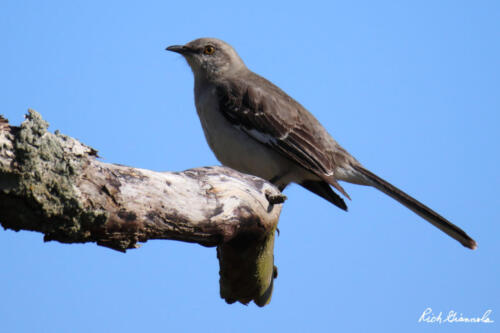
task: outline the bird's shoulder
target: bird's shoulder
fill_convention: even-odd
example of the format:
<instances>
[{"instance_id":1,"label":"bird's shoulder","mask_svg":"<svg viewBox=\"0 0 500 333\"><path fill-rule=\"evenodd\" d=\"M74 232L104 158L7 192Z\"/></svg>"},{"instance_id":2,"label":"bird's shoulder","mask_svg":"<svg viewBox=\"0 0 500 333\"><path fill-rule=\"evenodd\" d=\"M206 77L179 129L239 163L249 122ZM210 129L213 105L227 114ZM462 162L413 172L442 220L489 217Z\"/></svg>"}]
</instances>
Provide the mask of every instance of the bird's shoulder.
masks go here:
<instances>
[{"instance_id":1,"label":"bird's shoulder","mask_svg":"<svg viewBox=\"0 0 500 333\"><path fill-rule=\"evenodd\" d=\"M239 122L243 125L256 127L260 130L281 136L291 129L301 125L317 126L321 126L313 116L299 103L277 86L263 77L250 71L235 75L225 80L218 82L215 89L219 102L219 106L226 114L232 122Z\"/></svg>"}]
</instances>

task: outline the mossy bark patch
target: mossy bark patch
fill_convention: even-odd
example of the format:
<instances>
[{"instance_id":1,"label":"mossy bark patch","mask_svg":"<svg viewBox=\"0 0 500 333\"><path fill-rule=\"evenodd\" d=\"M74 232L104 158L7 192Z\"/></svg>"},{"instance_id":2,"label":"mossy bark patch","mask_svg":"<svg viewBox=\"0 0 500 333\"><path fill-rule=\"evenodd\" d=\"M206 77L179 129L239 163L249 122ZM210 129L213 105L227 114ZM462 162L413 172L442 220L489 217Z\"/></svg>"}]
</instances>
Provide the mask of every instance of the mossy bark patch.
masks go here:
<instances>
[{"instance_id":1,"label":"mossy bark patch","mask_svg":"<svg viewBox=\"0 0 500 333\"><path fill-rule=\"evenodd\" d=\"M81 206L74 185L77 176L85 166L87 160L85 154L76 157L71 144L67 145L68 140L75 140L60 134L52 134L47 131L49 125L35 110L29 110L25 120L17 130L12 133L15 156L10 166L10 184L4 186L0 197L0 218L4 227L16 230L25 229L45 232L45 240L56 239L63 242L84 241L90 235L85 230L83 235L81 223L96 223L101 224L105 218L104 213L98 213L87 211ZM2 216L12 210L12 205L18 206L19 216ZM89 148L87 153L92 154L93 150ZM3 209L7 204L10 209Z\"/></svg>"}]
</instances>

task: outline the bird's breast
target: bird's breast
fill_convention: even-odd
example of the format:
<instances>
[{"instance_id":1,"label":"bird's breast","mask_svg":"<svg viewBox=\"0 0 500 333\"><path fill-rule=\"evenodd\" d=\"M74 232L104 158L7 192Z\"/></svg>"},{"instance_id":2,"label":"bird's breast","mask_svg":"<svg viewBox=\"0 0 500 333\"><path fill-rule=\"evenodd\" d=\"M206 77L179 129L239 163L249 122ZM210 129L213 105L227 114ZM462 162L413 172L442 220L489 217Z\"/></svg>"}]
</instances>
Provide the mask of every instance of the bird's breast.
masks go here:
<instances>
[{"instance_id":1,"label":"bird's breast","mask_svg":"<svg viewBox=\"0 0 500 333\"><path fill-rule=\"evenodd\" d=\"M252 138L236 126L228 121L219 109L219 103L215 88L195 92L195 99L197 112L208 144L219 161L224 165L244 173L251 174L269 180L278 175L289 172L290 162L281 155L263 144Z\"/></svg>"}]
</instances>

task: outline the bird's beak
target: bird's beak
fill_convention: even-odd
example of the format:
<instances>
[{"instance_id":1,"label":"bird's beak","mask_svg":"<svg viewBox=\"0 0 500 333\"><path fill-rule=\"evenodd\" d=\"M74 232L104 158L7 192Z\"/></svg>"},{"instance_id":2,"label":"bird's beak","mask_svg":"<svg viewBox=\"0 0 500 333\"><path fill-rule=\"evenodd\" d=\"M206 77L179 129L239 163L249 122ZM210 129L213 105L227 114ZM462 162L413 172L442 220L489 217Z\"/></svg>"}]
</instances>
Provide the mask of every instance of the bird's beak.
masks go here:
<instances>
[{"instance_id":1,"label":"bird's beak","mask_svg":"<svg viewBox=\"0 0 500 333\"><path fill-rule=\"evenodd\" d=\"M166 47L166 50L169 51L175 52L184 55L189 53L193 53L194 51L192 48L184 45L174 45Z\"/></svg>"}]
</instances>

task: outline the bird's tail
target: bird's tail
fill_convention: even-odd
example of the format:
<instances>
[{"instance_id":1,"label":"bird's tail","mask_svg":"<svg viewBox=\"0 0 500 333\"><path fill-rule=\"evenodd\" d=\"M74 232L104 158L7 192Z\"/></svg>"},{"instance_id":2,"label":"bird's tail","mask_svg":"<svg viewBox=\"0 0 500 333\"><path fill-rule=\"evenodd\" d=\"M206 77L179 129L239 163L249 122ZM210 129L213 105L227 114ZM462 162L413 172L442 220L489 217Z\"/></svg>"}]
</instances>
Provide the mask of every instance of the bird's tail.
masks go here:
<instances>
[{"instance_id":1,"label":"bird's tail","mask_svg":"<svg viewBox=\"0 0 500 333\"><path fill-rule=\"evenodd\" d=\"M414 212L459 242L464 246L471 249L475 249L477 245L475 241L471 238L461 229L428 207L388 182L359 165L353 165L353 168L363 176L374 187L388 195Z\"/></svg>"}]
</instances>

